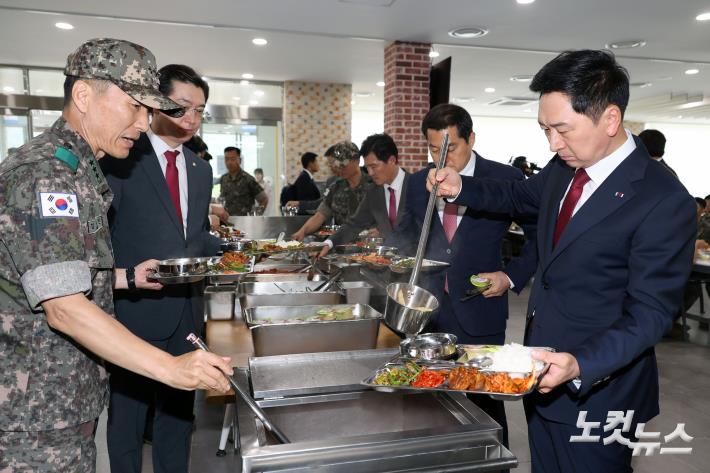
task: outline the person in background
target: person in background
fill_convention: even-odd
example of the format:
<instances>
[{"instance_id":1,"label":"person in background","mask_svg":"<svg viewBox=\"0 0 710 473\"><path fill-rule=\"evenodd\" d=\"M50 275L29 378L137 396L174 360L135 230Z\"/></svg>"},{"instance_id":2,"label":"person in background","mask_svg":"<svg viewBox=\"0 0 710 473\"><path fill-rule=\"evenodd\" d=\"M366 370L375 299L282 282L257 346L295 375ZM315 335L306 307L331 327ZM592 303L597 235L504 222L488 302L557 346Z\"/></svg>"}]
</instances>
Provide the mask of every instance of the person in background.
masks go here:
<instances>
[{"instance_id":1,"label":"person in background","mask_svg":"<svg viewBox=\"0 0 710 473\"><path fill-rule=\"evenodd\" d=\"M251 212L254 206L255 199L261 207L265 209L268 204L269 198L262 188L253 177L241 169L241 152L239 148L230 146L224 149L224 157L226 168L229 171L220 178L220 196L224 201L224 207L230 215L242 216L247 215Z\"/></svg>"},{"instance_id":2,"label":"person in background","mask_svg":"<svg viewBox=\"0 0 710 473\"><path fill-rule=\"evenodd\" d=\"M230 389L224 374L231 374L230 359L197 350L176 357L141 340L113 317L113 288L120 292L159 290L162 286L146 278L158 265L154 259L116 270L106 214L114 197L97 163L108 153L124 160L141 134L149 128L149 108L179 112L179 105L159 93L155 56L145 47L122 40L105 38L86 41L66 59L63 114L47 131L33 138L0 164L0 268L0 313L0 357L3 367L0 373L0 472L32 472L47 471L84 473L96 471L96 447L94 441L96 422L106 403L108 386L103 360L179 389Z\"/></svg>"},{"instance_id":3,"label":"person in background","mask_svg":"<svg viewBox=\"0 0 710 473\"><path fill-rule=\"evenodd\" d=\"M558 473L615 471L631 472L633 444L603 441L604 435L581 442L570 442L572 436L589 436L583 425L608 425L611 410L624 413L624 439L637 442L637 427L659 414L659 382L654 346L669 329L681 304L683 289L690 273L697 227L695 203L681 183L663 165L651 159L643 143L623 127L624 114L629 98L629 76L610 51L600 50L565 51L544 66L532 80L530 90L539 93L538 121L555 155L540 173L522 182L464 177L449 168L428 175L427 188L439 181L438 194L448 201L479 211L537 216L539 263L528 304L525 342L527 346L552 348L556 351L534 350L532 356L550 365L536 392L524 397L533 472Z\"/></svg>"},{"instance_id":4,"label":"person in background","mask_svg":"<svg viewBox=\"0 0 710 473\"><path fill-rule=\"evenodd\" d=\"M326 190L323 199L316 212L291 238L300 241L306 236L316 232L324 223L332 218L337 225L341 225L346 222L349 217L354 214L368 189L373 185L371 178L362 172L359 167L359 151L355 143L344 141L336 144L333 151L334 166L338 168L339 179Z\"/></svg>"},{"instance_id":5,"label":"person in background","mask_svg":"<svg viewBox=\"0 0 710 473\"><path fill-rule=\"evenodd\" d=\"M665 151L666 138L660 131L653 129L645 129L638 136L646 148L651 158L663 165L670 172L677 177L677 173L671 168L663 158Z\"/></svg>"},{"instance_id":6,"label":"person in background","mask_svg":"<svg viewBox=\"0 0 710 473\"><path fill-rule=\"evenodd\" d=\"M421 285L435 295L440 304L438 312L433 315L424 332L444 332L456 335L460 344L504 344L508 315L508 289L520 293L536 269L535 224L524 219L520 221L527 240L520 257L514 259L504 268L502 261L502 243L513 220L508 214L477 212L464 205L449 204L438 198L437 210L432 220L425 258L450 263L449 268L422 279ZM421 128L435 165L438 161L445 131L450 135L445 168L461 175L515 182L522 181L524 177L520 171L510 166L486 159L473 150L476 138L471 117L464 108L453 104L443 104L433 107L423 118ZM429 197L424 181L433 165L413 174L409 180L404 215L398 227L386 241L385 245L397 247L411 255L415 253ZM471 395L472 400L502 426L504 444L508 442L507 420L503 402L484 395ZM476 274L491 281L490 287L480 296L461 301L472 286L469 279Z\"/></svg>"},{"instance_id":7,"label":"person in background","mask_svg":"<svg viewBox=\"0 0 710 473\"><path fill-rule=\"evenodd\" d=\"M114 195L109 215L109 221L115 258L118 264L130 267L152 254L159 259L212 256L220 250L220 240L209 234L208 216L211 194L212 170L208 163L195 155L184 143L191 139L200 127L210 88L197 72L185 65L170 64L159 69L159 90L184 109L180 117L173 117L159 111L155 112L149 128L138 140L126 160L108 157L101 161L101 166ZM149 406L155 405L152 440L153 468L156 473L187 473L193 418L194 393L182 391L157 384L151 380L118 367L112 367L110 381L111 388L107 434L111 470L115 473L140 473L143 451L143 435ZM201 334L203 329L202 285L185 284L167 286L158 294L140 290L116 294L114 298L117 319L135 334L152 345L176 356L194 349L185 339L191 333Z\"/></svg>"},{"instance_id":8,"label":"person in background","mask_svg":"<svg viewBox=\"0 0 710 473\"><path fill-rule=\"evenodd\" d=\"M265 177L264 173L262 168L255 168L254 173L255 180L256 180L266 194L267 196L271 196L272 190L272 183L270 177ZM273 206L272 199L270 199L264 211L264 215L268 216L272 215Z\"/></svg>"},{"instance_id":9,"label":"person in background","mask_svg":"<svg viewBox=\"0 0 710 473\"><path fill-rule=\"evenodd\" d=\"M208 152L208 145L203 141L199 135L196 134L182 145L186 147L192 151L197 156L209 163L212 157ZM223 206L219 204L211 204L209 217L210 221L210 229L218 229L221 223L228 223L229 214Z\"/></svg>"},{"instance_id":10,"label":"person in background","mask_svg":"<svg viewBox=\"0 0 710 473\"><path fill-rule=\"evenodd\" d=\"M314 175L319 169L317 154L310 152L306 152L301 157L301 162L303 170L291 187L289 193L289 200L301 201L302 200L315 200L320 199L321 194L315 183Z\"/></svg>"},{"instance_id":11,"label":"person in background","mask_svg":"<svg viewBox=\"0 0 710 473\"><path fill-rule=\"evenodd\" d=\"M525 156L517 156L513 161L511 165L516 168L520 170L526 178L531 177L534 173Z\"/></svg>"},{"instance_id":12,"label":"person in background","mask_svg":"<svg viewBox=\"0 0 710 473\"><path fill-rule=\"evenodd\" d=\"M284 205L291 207L298 207L299 214L304 215L313 215L324 198L321 197L313 200L299 200L287 201ZM326 180L324 186L325 192L339 178L339 167L335 166L335 162L333 155L335 149L335 145L328 148L324 154L329 169L331 174Z\"/></svg>"},{"instance_id":13,"label":"person in background","mask_svg":"<svg viewBox=\"0 0 710 473\"><path fill-rule=\"evenodd\" d=\"M360 149L360 154L364 159L365 164L375 185L370 187L356 211L335 234L325 241L326 244L319 255L324 257L334 246L353 241L362 230L375 228L380 237L387 238L397 226L405 207L407 186L409 174L398 165L398 151L394 141L388 134L374 134L364 140Z\"/></svg>"}]
</instances>

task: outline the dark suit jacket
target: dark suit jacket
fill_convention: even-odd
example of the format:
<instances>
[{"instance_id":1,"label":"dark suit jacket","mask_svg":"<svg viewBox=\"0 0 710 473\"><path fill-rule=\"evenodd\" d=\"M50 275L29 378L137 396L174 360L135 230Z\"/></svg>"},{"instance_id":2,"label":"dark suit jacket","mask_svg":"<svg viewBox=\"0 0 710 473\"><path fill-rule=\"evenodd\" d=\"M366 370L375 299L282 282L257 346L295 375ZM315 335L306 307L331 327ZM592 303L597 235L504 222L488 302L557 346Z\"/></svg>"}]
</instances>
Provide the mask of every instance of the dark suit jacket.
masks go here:
<instances>
[{"instance_id":1,"label":"dark suit jacket","mask_svg":"<svg viewBox=\"0 0 710 473\"><path fill-rule=\"evenodd\" d=\"M320 198L321 194L318 188L313 180L307 172L303 170L292 186L289 192L289 200L315 200Z\"/></svg>"},{"instance_id":2,"label":"dark suit jacket","mask_svg":"<svg viewBox=\"0 0 710 473\"><path fill-rule=\"evenodd\" d=\"M493 211L537 214L539 261L528 309L527 345L546 346L575 355L581 370L581 388L578 392L571 382L545 395L537 394L527 400L546 419L574 425L580 410L588 411L587 420L605 421L608 410L635 410L634 422L645 422L658 413L658 376L653 346L667 332L680 305L684 286L690 272L696 228L694 201L677 179L658 163L650 159L640 140L636 139L637 148L608 177L571 219L553 250L552 238L560 204L575 171L556 156L539 174L521 182L504 182L464 177L463 189L455 202Z\"/></svg>"},{"instance_id":3,"label":"dark suit jacket","mask_svg":"<svg viewBox=\"0 0 710 473\"><path fill-rule=\"evenodd\" d=\"M377 228L381 237L386 239L391 234L393 229L389 219L389 210L385 203L385 186L373 186L367 191L363 200L360 204L354 215L348 220L338 232L329 239L336 245L354 241L362 230L375 227ZM410 174L411 173L405 172L398 208L396 224L400 222L406 206L406 200L407 190Z\"/></svg>"},{"instance_id":4,"label":"dark suit jacket","mask_svg":"<svg viewBox=\"0 0 710 473\"><path fill-rule=\"evenodd\" d=\"M448 275L449 296L451 300L454 314L439 314L435 317L454 316L465 331L472 336L481 336L499 334L505 331L508 312L507 295L491 298L476 297L464 302L459 301L472 286L468 280L472 274L504 270L513 282L517 292L521 291L536 268L535 227L531 221L518 221L523 227L528 240L520 257L516 258L504 269L502 262L502 244L512 220L508 214L478 211L468 208L465 213L450 245L446 238L441 221L436 210L433 217L425 257L434 260L449 262L451 266L447 270L435 273L422 273L419 284L429 290L439 299L444 296L445 275ZM411 175L409 180L406 203L406 212L396 230L386 243L404 248L407 254L415 254L429 195L424 182L431 166ZM522 182L523 176L520 171L510 166L487 160L476 154L475 176Z\"/></svg>"},{"instance_id":5,"label":"dark suit jacket","mask_svg":"<svg viewBox=\"0 0 710 473\"><path fill-rule=\"evenodd\" d=\"M188 217L186 238L171 200L164 175L149 139L144 133L125 160L107 156L99 161L114 194L114 198L108 214L115 259L117 267L130 267L150 258L162 259L191 256L213 256L219 249L219 240L209 234L208 215L212 184L212 172L209 165L184 146L183 150L186 161L188 188ZM115 307L117 318L134 333L144 339L157 340L169 337L178 325L185 304L192 304L196 328L200 329L203 320L201 291L199 285L166 285L162 291L115 292Z\"/></svg>"},{"instance_id":6,"label":"dark suit jacket","mask_svg":"<svg viewBox=\"0 0 710 473\"><path fill-rule=\"evenodd\" d=\"M669 166L665 160L661 158L658 162L662 165L676 177L677 177L677 173Z\"/></svg>"}]
</instances>

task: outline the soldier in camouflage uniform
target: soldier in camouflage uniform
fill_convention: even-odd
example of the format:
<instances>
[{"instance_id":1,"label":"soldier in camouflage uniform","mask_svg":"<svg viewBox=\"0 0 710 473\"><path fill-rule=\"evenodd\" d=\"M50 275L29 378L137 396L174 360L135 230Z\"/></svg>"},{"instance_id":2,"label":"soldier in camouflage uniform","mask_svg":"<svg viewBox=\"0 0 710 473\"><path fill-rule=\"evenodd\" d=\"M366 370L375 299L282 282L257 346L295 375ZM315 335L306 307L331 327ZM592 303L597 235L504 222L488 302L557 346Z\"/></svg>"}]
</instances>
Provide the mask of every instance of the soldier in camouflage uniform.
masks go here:
<instances>
[{"instance_id":1,"label":"soldier in camouflage uniform","mask_svg":"<svg viewBox=\"0 0 710 473\"><path fill-rule=\"evenodd\" d=\"M90 40L68 57L65 105L62 117L47 131L11 154L0 166L0 357L4 365L0 375L0 472L91 472L95 470L95 446L93 440L95 422L106 403L107 385L100 358L186 390L214 386L226 391L229 385L219 371L232 372L227 361L204 351L175 358L138 339L112 318L112 289L159 289L163 287L146 279L156 260L144 262L134 268L115 270L106 213L113 197L96 161L106 153L125 158L134 141L148 126L148 107L173 109L177 106L158 92L154 56L147 50L125 40Z\"/></svg>"},{"instance_id":2,"label":"soldier in camouflage uniform","mask_svg":"<svg viewBox=\"0 0 710 473\"><path fill-rule=\"evenodd\" d=\"M316 212L298 231L293 234L292 238L299 241L318 230L325 222L333 218L335 223L339 225L345 223L350 216L354 214L369 188L374 185L370 177L359 168L359 149L353 142L344 141L336 144L333 149L334 166L338 168L339 177L324 193L323 199Z\"/></svg>"},{"instance_id":3,"label":"soldier in camouflage uniform","mask_svg":"<svg viewBox=\"0 0 710 473\"><path fill-rule=\"evenodd\" d=\"M226 147L224 152L225 165L229 172L221 176L220 181L220 198L223 199L225 209L230 215L241 216L247 215L251 212L256 200L264 210L268 204L268 197L256 180L256 179L241 169L241 157L239 148L233 147Z\"/></svg>"}]
</instances>

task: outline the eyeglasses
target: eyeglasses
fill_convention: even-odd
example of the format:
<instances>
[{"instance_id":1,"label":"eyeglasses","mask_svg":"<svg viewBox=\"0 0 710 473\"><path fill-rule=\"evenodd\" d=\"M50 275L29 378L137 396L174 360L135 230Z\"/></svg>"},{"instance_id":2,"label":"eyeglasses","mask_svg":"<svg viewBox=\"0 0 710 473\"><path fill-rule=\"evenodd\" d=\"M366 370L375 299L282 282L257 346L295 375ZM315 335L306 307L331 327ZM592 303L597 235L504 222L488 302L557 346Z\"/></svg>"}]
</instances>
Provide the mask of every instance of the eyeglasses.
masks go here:
<instances>
[{"instance_id":1,"label":"eyeglasses","mask_svg":"<svg viewBox=\"0 0 710 473\"><path fill-rule=\"evenodd\" d=\"M193 114L197 118L204 119L209 118L209 112L206 111L204 107L182 107L175 109L161 111L165 114L173 118L180 118L188 114Z\"/></svg>"}]
</instances>

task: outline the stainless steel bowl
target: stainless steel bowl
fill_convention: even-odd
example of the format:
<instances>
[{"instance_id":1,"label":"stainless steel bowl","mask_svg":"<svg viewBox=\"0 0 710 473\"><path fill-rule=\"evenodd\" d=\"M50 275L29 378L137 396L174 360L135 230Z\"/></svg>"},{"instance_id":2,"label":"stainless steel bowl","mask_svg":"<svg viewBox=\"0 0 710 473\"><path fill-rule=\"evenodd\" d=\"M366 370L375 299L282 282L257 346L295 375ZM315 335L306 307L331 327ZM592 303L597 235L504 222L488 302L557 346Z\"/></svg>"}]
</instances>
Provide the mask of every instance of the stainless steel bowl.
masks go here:
<instances>
[{"instance_id":1,"label":"stainless steel bowl","mask_svg":"<svg viewBox=\"0 0 710 473\"><path fill-rule=\"evenodd\" d=\"M182 276L204 274L208 269L208 263L211 258L207 257L194 257L190 258L179 258L162 260L158 262L158 273L164 276Z\"/></svg>"},{"instance_id":2,"label":"stainless steel bowl","mask_svg":"<svg viewBox=\"0 0 710 473\"><path fill-rule=\"evenodd\" d=\"M221 246L222 251L236 251L241 252L256 249L256 243L254 240L246 239L238 239L222 243Z\"/></svg>"},{"instance_id":3,"label":"stainless steel bowl","mask_svg":"<svg viewBox=\"0 0 710 473\"><path fill-rule=\"evenodd\" d=\"M410 336L418 334L422 331L430 319L433 313L439 306L437 299L428 291L418 286L410 285L406 283L391 283L386 287L387 297L384 318L385 322L390 328Z\"/></svg>"},{"instance_id":4,"label":"stainless steel bowl","mask_svg":"<svg viewBox=\"0 0 710 473\"><path fill-rule=\"evenodd\" d=\"M380 237L368 237L364 240L367 247L371 248L375 247L380 246L384 243L384 238Z\"/></svg>"},{"instance_id":5,"label":"stainless steel bowl","mask_svg":"<svg viewBox=\"0 0 710 473\"><path fill-rule=\"evenodd\" d=\"M398 248L389 246L377 246L370 249L369 253L374 253L378 256L393 256L397 255Z\"/></svg>"},{"instance_id":6,"label":"stainless steel bowl","mask_svg":"<svg viewBox=\"0 0 710 473\"><path fill-rule=\"evenodd\" d=\"M403 340L400 344L400 351L402 355L417 359L428 360L447 360L457 355L457 338L455 335L446 333L428 333L419 335Z\"/></svg>"}]
</instances>

